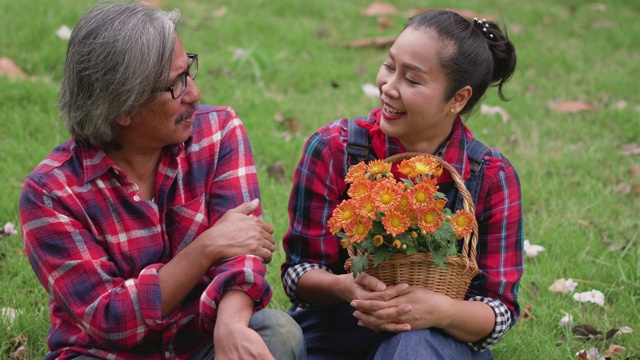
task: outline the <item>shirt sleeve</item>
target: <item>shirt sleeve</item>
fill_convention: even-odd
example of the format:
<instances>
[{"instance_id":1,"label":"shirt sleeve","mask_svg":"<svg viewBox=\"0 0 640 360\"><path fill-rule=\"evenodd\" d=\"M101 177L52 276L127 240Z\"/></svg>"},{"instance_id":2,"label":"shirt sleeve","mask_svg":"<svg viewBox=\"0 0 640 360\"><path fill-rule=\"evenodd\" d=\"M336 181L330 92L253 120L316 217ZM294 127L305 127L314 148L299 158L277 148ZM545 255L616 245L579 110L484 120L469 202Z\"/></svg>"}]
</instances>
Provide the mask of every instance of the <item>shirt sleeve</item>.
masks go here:
<instances>
[{"instance_id":1,"label":"shirt sleeve","mask_svg":"<svg viewBox=\"0 0 640 360\"><path fill-rule=\"evenodd\" d=\"M20 202L23 231L26 253L39 280L48 292L51 298L65 312L55 314L65 321L73 324L99 342L115 349L128 349L137 345L152 328L164 326L162 322L172 322L171 318L161 319L161 294L157 273L160 265L148 267L134 277L124 278L98 241L85 227L79 219L83 210L64 189L50 193L29 177L25 183Z\"/></svg>"},{"instance_id":2,"label":"shirt sleeve","mask_svg":"<svg viewBox=\"0 0 640 360\"><path fill-rule=\"evenodd\" d=\"M251 255L244 255L225 260L212 268L209 273L212 281L205 290L200 299L200 314L201 328L213 331L217 314L217 309L220 301L225 291L234 289L242 291L248 295L254 302L254 312L266 307L271 299L272 293L271 289L265 277L266 271L266 267L261 258Z\"/></svg>"},{"instance_id":3,"label":"shirt sleeve","mask_svg":"<svg viewBox=\"0 0 640 360\"><path fill-rule=\"evenodd\" d=\"M340 201L345 188L343 179L344 171L344 147L341 148L340 141L344 128L338 125L325 127L308 138L303 153L294 174L293 186L288 206L290 221L289 228L283 239L283 244L286 254L286 259L281 268L285 291L294 304L300 303L295 294L298 281L306 271L319 268L338 274L346 272L343 267L347 255L340 246L339 238L330 232L327 223L334 209Z\"/></svg>"},{"instance_id":4,"label":"shirt sleeve","mask_svg":"<svg viewBox=\"0 0 640 360\"><path fill-rule=\"evenodd\" d=\"M499 341L507 332L511 327L511 314L508 308L500 301L495 299L478 296L467 299L470 301L480 301L485 303L491 307L496 316L494 328L491 334L485 338L473 343L467 343L470 347L477 351L483 351Z\"/></svg>"},{"instance_id":5,"label":"shirt sleeve","mask_svg":"<svg viewBox=\"0 0 640 360\"><path fill-rule=\"evenodd\" d=\"M520 309L517 298L518 294L518 286L523 270L523 213L520 184L518 176L511 164L497 152L493 152L486 163L484 184L478 200L481 205L481 213L478 218L479 236L477 248L478 254L478 266L481 272L472 281L467 296L472 299L484 298L492 299L496 301L482 300L493 308L496 314L496 327L491 335L486 339L481 347L488 346L498 341L517 320L520 313ZM505 316L504 309L508 310L509 316Z\"/></svg>"}]
</instances>

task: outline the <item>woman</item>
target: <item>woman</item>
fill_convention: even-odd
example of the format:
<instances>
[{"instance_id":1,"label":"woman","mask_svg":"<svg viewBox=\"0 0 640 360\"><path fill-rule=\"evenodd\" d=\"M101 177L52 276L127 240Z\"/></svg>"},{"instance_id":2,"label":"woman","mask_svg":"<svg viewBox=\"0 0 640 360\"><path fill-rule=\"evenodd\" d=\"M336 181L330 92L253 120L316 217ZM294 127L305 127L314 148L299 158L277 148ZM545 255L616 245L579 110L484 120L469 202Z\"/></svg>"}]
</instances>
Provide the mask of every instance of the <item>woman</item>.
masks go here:
<instances>
[{"instance_id":1,"label":"woman","mask_svg":"<svg viewBox=\"0 0 640 360\"><path fill-rule=\"evenodd\" d=\"M514 72L516 61L515 48L495 23L482 20L469 20L452 11L436 10L412 17L391 48L376 77L382 105L363 119L341 119L322 127L308 139L295 175L289 206L290 227L283 240L287 258L282 267L283 284L294 306L291 313L303 329L309 359L373 358L378 359L462 359L489 359L493 356L488 348L502 337L519 317L517 290L522 271L523 218L519 180L515 169L497 149L489 148L473 138L473 133L461 122L461 115L470 114L489 86L497 86L503 100L502 87ZM478 262L480 272L473 280L464 300L456 300L429 290L404 284L389 286L365 273L355 279L342 268L348 255L326 224L333 210L346 196L344 177L349 166L362 160L383 159L394 154L409 151L439 155L461 174L476 203L476 217L479 225ZM454 209L460 206L456 189L446 179L439 188L448 195L448 207Z\"/></svg>"}]
</instances>

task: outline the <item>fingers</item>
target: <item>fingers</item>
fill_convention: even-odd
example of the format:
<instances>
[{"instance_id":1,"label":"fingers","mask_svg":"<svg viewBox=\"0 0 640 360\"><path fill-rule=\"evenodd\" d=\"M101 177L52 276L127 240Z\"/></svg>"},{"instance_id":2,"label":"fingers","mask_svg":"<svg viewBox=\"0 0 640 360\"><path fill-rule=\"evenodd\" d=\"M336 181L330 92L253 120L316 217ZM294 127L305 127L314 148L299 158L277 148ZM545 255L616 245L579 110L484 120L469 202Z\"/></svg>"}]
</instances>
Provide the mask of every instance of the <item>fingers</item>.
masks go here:
<instances>
[{"instance_id":1,"label":"fingers","mask_svg":"<svg viewBox=\"0 0 640 360\"><path fill-rule=\"evenodd\" d=\"M385 290L386 286L383 282L376 278L366 273L361 273L356 277L355 282L360 285L363 286L372 291L381 291Z\"/></svg>"},{"instance_id":2,"label":"fingers","mask_svg":"<svg viewBox=\"0 0 640 360\"><path fill-rule=\"evenodd\" d=\"M235 212L247 215L253 214L252 213L258 208L259 204L259 199L256 198L249 202L248 202L241 204L235 208L234 208L228 211L231 212Z\"/></svg>"},{"instance_id":3,"label":"fingers","mask_svg":"<svg viewBox=\"0 0 640 360\"><path fill-rule=\"evenodd\" d=\"M412 311L411 306L405 304L400 306L386 307L379 310L370 312L357 310L352 315L359 320L357 325L381 331L391 331L396 332L405 331L409 331L411 328L410 324L403 322L404 316Z\"/></svg>"}]
</instances>

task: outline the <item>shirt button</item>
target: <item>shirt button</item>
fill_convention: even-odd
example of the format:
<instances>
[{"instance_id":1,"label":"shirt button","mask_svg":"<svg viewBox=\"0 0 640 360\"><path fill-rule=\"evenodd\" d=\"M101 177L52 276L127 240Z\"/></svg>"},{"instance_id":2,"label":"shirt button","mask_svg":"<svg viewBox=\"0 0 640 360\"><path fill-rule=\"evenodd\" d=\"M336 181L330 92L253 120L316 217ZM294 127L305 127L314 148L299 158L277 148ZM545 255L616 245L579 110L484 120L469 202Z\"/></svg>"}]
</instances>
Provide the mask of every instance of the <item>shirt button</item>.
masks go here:
<instances>
[{"instance_id":1,"label":"shirt button","mask_svg":"<svg viewBox=\"0 0 640 360\"><path fill-rule=\"evenodd\" d=\"M140 199L141 198L137 195L135 195L134 198L135 201L139 201Z\"/></svg>"}]
</instances>

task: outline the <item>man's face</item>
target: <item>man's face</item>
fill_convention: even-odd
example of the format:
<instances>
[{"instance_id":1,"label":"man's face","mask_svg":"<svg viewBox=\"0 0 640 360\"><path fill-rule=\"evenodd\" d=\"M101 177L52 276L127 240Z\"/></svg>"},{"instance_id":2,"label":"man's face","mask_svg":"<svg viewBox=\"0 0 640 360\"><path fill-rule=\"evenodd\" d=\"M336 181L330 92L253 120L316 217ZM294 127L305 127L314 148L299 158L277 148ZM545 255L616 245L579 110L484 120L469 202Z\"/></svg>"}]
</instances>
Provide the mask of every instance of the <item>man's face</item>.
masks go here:
<instances>
[{"instance_id":1,"label":"man's face","mask_svg":"<svg viewBox=\"0 0 640 360\"><path fill-rule=\"evenodd\" d=\"M125 149L129 147L158 149L168 145L178 144L188 139L192 131L192 125L195 119L195 110L201 94L199 89L191 77L187 76L187 83L185 92L176 99L172 98L171 92L162 92L156 100L144 105L126 120L120 123L121 127L121 139ZM170 75L165 86L169 86L178 76L186 71L189 61L180 39L176 37L173 63Z\"/></svg>"}]
</instances>

